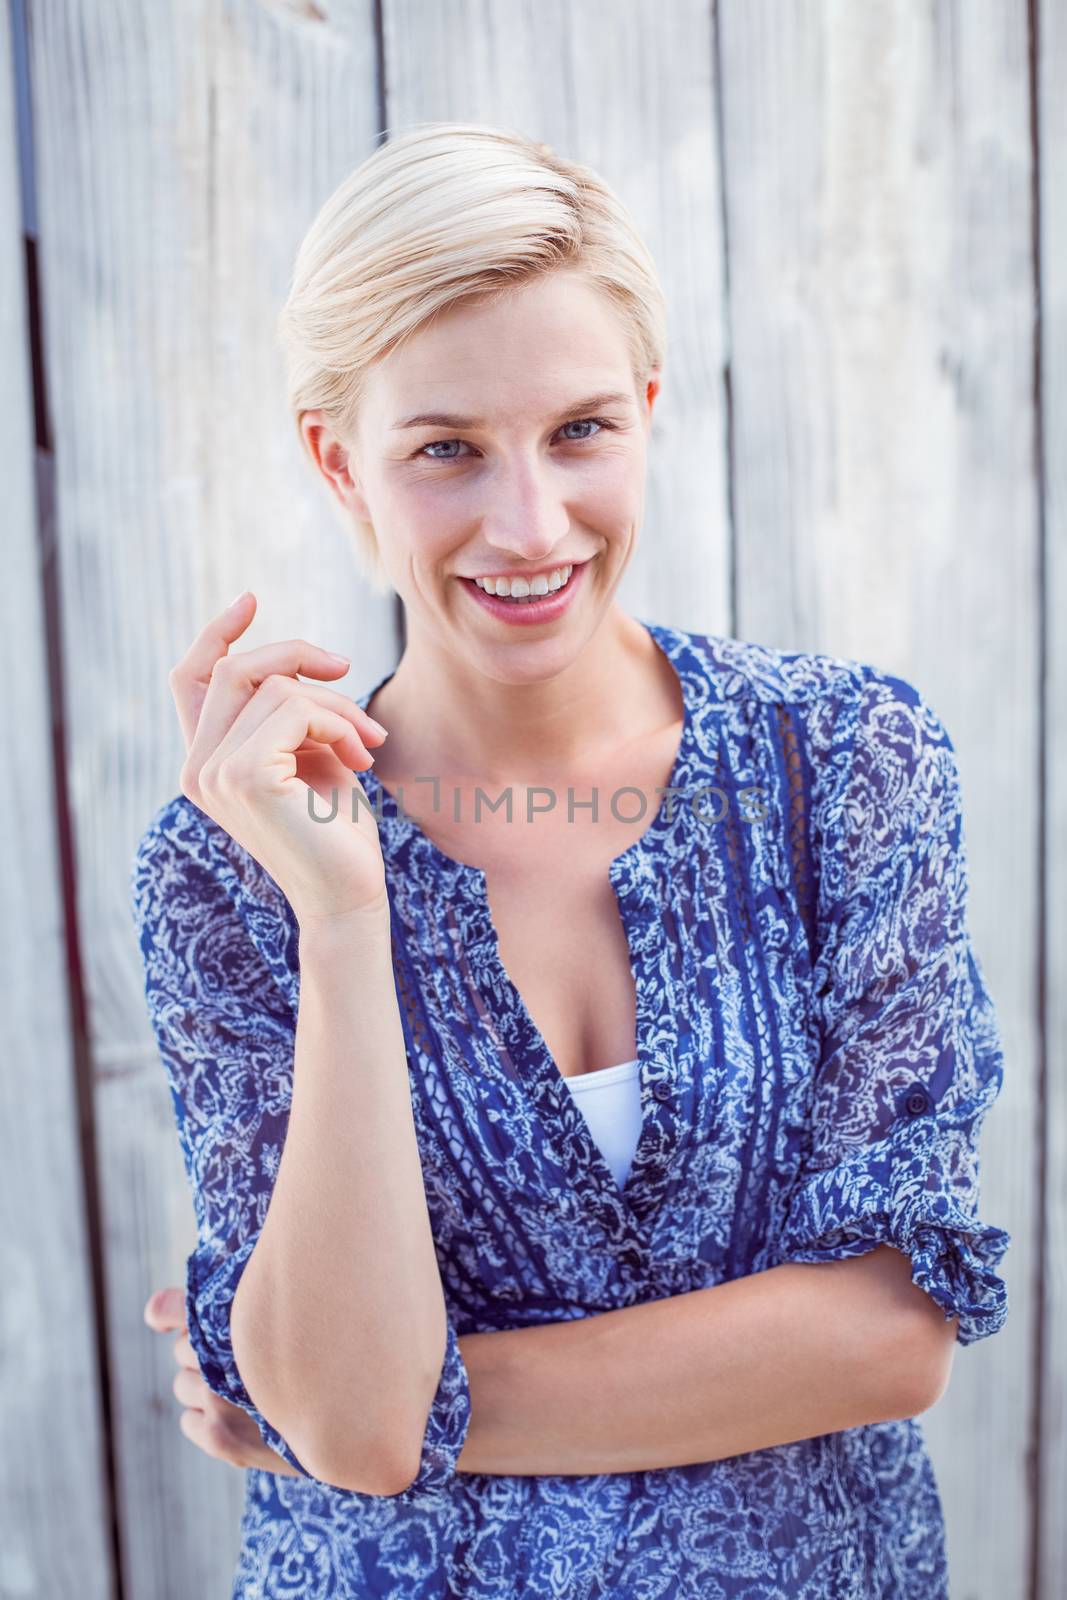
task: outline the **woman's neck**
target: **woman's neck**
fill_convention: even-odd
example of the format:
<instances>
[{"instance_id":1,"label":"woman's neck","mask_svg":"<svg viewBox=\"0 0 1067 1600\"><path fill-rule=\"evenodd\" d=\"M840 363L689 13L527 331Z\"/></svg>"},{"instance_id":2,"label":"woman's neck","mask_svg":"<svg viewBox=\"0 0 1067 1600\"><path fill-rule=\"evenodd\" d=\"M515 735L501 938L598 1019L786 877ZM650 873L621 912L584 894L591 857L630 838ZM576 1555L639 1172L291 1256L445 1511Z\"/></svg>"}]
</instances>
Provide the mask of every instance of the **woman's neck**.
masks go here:
<instances>
[{"instance_id":1,"label":"woman's neck","mask_svg":"<svg viewBox=\"0 0 1067 1600\"><path fill-rule=\"evenodd\" d=\"M614 607L582 652L554 676L526 682L502 682L440 650L435 643L411 639L396 670L367 708L390 731L390 739L375 752L375 773L388 785L401 778L438 776L456 784L492 784L498 782L552 783L578 773L678 717L677 680L644 627L629 615Z\"/></svg>"}]
</instances>

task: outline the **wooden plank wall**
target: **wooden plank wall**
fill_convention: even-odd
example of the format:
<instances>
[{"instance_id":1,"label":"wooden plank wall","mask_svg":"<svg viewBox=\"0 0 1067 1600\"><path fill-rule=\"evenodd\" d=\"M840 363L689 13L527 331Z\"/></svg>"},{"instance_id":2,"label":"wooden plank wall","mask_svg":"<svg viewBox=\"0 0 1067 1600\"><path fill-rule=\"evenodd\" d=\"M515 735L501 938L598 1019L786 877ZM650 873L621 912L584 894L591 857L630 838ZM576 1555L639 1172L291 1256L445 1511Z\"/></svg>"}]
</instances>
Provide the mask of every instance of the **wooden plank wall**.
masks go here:
<instances>
[{"instance_id":1,"label":"wooden plank wall","mask_svg":"<svg viewBox=\"0 0 1067 1600\"><path fill-rule=\"evenodd\" d=\"M20 193L16 57L23 43L5 5L0 8L0 351L0 423L4 473L4 580L0 588L0 667L6 700L0 797L0 899L5 921L0 983L6 1055L0 1082L0 1359L0 1597L84 1596L84 1600L104 1600L115 1592L111 1539L111 1495L106 1456L106 1368L101 1361L99 1267L94 1237L92 1166L83 1164L80 1124L89 1082L69 982L60 793L52 734L56 702L46 608L51 600L53 568L46 459L37 437L25 256L35 248L32 188ZM37 500L41 500L44 539L38 537Z\"/></svg>"},{"instance_id":2,"label":"wooden plank wall","mask_svg":"<svg viewBox=\"0 0 1067 1600\"><path fill-rule=\"evenodd\" d=\"M174 792L183 751L165 676L203 620L246 586L261 602L247 644L300 635L352 654L351 694L388 669L401 644L394 604L367 591L290 428L273 328L298 242L320 203L388 130L435 118L514 126L593 166L617 187L657 258L670 306L670 350L653 435L645 530L618 597L637 616L871 661L918 683L950 728L963 771L976 946L998 1007L1007 1055L1006 1086L983 1143L983 1213L1010 1231L1008 1328L959 1354L949 1393L923 1418L945 1505L954 1600L1052 1600L1067 1588L1067 1361L1065 1009L1053 979L1067 957L1067 786L1054 737L1067 713L1067 658L1050 623L1066 603L1067 479L1054 447L1067 419L1067 111L1067 22L1055 0L893 0L864 8L841 0L538 0L8 0L15 29L0 33L0 228L5 347L18 355L0 381L8 473L7 681L26 728L2 793L16 850L3 853L5 905L19 907L22 942L0 972L21 1069L4 1090L4 1194L22 1224L5 1247L4 1335L36 1355L1 1376L9 1454L0 1493L18 1512L0 1551L0 1597L228 1594L243 1492L242 1474L201 1455L178 1431L171 1345L141 1322L150 1290L181 1279L195 1232L167 1091L148 1027L126 894L132 849L151 812ZM30 304L40 303L36 409L48 415L48 438L35 449ZM55 584L40 560L42 530L55 541ZM53 1531L58 1499L69 1538L61 1555ZM19 199L17 147L33 209ZM15 89L30 109L16 136Z\"/></svg>"}]
</instances>

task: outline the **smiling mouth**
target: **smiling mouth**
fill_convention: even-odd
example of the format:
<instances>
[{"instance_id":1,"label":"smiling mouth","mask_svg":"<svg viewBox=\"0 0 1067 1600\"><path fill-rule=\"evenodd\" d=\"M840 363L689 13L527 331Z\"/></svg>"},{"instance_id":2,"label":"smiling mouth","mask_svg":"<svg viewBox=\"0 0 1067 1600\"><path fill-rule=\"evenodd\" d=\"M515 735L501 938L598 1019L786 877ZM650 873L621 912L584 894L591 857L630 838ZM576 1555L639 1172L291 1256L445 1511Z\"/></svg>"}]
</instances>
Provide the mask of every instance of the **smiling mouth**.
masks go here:
<instances>
[{"instance_id":1,"label":"smiling mouth","mask_svg":"<svg viewBox=\"0 0 1067 1600\"><path fill-rule=\"evenodd\" d=\"M548 583L555 577L556 582L542 591L523 594L498 593L495 586L497 578L468 578L464 580L489 598L513 605L529 605L550 600L564 592L570 584L575 573L587 564L587 560L581 562L561 563L556 567L540 573L528 580L521 575L515 575L519 581L533 584L542 581Z\"/></svg>"},{"instance_id":2,"label":"smiling mouth","mask_svg":"<svg viewBox=\"0 0 1067 1600\"><path fill-rule=\"evenodd\" d=\"M485 587L483 583L474 580L475 586L496 600L516 605L532 604L551 599L565 590L573 578L574 566L563 569L567 575L554 587L550 587L542 593L533 593L523 596L517 596L509 594L499 594Z\"/></svg>"}]
</instances>

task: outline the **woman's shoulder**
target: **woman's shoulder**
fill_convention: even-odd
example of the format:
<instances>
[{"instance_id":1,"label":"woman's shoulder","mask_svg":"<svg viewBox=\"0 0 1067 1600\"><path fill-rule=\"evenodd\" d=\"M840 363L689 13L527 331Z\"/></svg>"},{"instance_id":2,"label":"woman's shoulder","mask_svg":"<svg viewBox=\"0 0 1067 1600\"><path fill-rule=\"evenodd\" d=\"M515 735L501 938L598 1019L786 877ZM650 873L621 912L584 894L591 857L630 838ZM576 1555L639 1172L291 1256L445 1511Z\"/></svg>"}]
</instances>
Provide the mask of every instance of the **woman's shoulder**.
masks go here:
<instances>
[{"instance_id":1,"label":"woman's shoulder","mask_svg":"<svg viewBox=\"0 0 1067 1600\"><path fill-rule=\"evenodd\" d=\"M823 801L832 806L848 780L863 783L901 781L914 775L951 781L956 753L946 725L926 694L911 680L871 661L826 652L786 649L751 640L660 626L655 630L677 669L688 678L690 707L713 707L725 738L745 759L753 738L766 737L776 748L783 768L803 783L808 803L818 812Z\"/></svg>"},{"instance_id":2,"label":"woman's shoulder","mask_svg":"<svg viewBox=\"0 0 1067 1600\"><path fill-rule=\"evenodd\" d=\"M853 658L822 651L786 649L755 640L655 624L660 643L667 648L676 664L707 678L716 694L724 701L754 699L771 704L811 706L830 701L857 702L867 696L893 694L914 704L922 698L920 692L912 682L866 659Z\"/></svg>"}]
</instances>

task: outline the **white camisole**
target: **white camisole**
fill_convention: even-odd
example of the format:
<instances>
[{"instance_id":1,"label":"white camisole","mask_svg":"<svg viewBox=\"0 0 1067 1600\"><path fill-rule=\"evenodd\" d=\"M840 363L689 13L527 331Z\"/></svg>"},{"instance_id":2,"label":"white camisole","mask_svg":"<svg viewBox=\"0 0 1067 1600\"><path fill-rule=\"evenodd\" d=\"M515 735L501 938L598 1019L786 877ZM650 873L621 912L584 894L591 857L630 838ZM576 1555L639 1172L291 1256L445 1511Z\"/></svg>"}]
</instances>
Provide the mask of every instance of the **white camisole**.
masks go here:
<instances>
[{"instance_id":1,"label":"white camisole","mask_svg":"<svg viewBox=\"0 0 1067 1600\"><path fill-rule=\"evenodd\" d=\"M625 1184L642 1127L640 1096L640 1060L634 1060L575 1076L567 1076L565 1080L585 1117L594 1138L621 1189Z\"/></svg>"}]
</instances>

